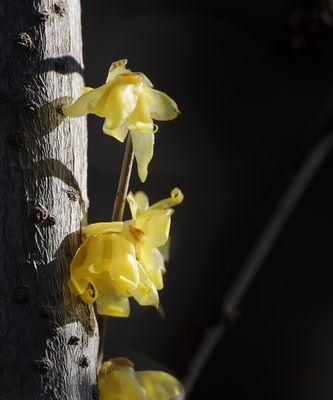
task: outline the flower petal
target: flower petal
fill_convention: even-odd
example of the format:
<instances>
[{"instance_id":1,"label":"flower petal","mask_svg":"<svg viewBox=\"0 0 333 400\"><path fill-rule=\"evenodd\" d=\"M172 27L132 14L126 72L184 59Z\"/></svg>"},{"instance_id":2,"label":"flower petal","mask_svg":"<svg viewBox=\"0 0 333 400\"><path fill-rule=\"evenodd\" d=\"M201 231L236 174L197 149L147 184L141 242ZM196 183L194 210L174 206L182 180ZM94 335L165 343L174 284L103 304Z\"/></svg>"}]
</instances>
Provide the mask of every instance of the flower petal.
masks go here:
<instances>
[{"instance_id":1,"label":"flower petal","mask_svg":"<svg viewBox=\"0 0 333 400\"><path fill-rule=\"evenodd\" d=\"M131 191L130 191L127 196L127 201L129 205L131 212L132 218L135 219L137 214L138 206L137 202L135 198L135 197Z\"/></svg>"},{"instance_id":2,"label":"flower petal","mask_svg":"<svg viewBox=\"0 0 333 400\"><path fill-rule=\"evenodd\" d=\"M101 375L102 377L106 376L106 375L108 372L112 364L112 360L108 360L104 362L103 363L100 368L98 374L100 379Z\"/></svg>"},{"instance_id":3,"label":"flower petal","mask_svg":"<svg viewBox=\"0 0 333 400\"><path fill-rule=\"evenodd\" d=\"M130 207L130 208L133 220L137 217L138 209L141 213L141 211L146 211L149 207L149 200L147 196L144 192L140 191L135 193L135 196L131 191L127 196L127 201Z\"/></svg>"},{"instance_id":4,"label":"flower petal","mask_svg":"<svg viewBox=\"0 0 333 400\"><path fill-rule=\"evenodd\" d=\"M117 290L114 286L112 280L107 272L102 273L96 284L99 293L98 297L96 301L97 311L99 314L117 317L128 317L130 312L129 302L127 298L120 295Z\"/></svg>"},{"instance_id":5,"label":"flower petal","mask_svg":"<svg viewBox=\"0 0 333 400\"><path fill-rule=\"evenodd\" d=\"M86 258L88 245L88 240L84 240L83 242L78 249L71 262L70 267L70 271L72 272L76 269L82 266Z\"/></svg>"},{"instance_id":6,"label":"flower petal","mask_svg":"<svg viewBox=\"0 0 333 400\"><path fill-rule=\"evenodd\" d=\"M163 121L171 120L177 117L181 113L178 109L177 105L174 100L173 100L168 96L164 93L154 89L147 89L149 109L150 114L153 119Z\"/></svg>"},{"instance_id":7,"label":"flower petal","mask_svg":"<svg viewBox=\"0 0 333 400\"><path fill-rule=\"evenodd\" d=\"M90 237L99 235L110 232L121 232L123 229L123 222L100 222L102 223L98 223L90 224L82 228L82 231L87 238Z\"/></svg>"},{"instance_id":8,"label":"flower petal","mask_svg":"<svg viewBox=\"0 0 333 400\"><path fill-rule=\"evenodd\" d=\"M148 232L146 238L150 243L153 248L163 246L167 242L169 235L171 219L170 215L166 214L162 214L148 219Z\"/></svg>"},{"instance_id":9,"label":"flower petal","mask_svg":"<svg viewBox=\"0 0 333 400\"><path fill-rule=\"evenodd\" d=\"M161 254L162 257L165 262L168 262L170 258L171 239L170 235L167 241L164 245L159 247L159 249L158 249ZM165 272L164 270L163 272Z\"/></svg>"},{"instance_id":10,"label":"flower petal","mask_svg":"<svg viewBox=\"0 0 333 400\"><path fill-rule=\"evenodd\" d=\"M103 126L103 132L108 135L114 137L121 142L124 142L128 132L128 129L126 125L124 124L120 126L117 128L112 129L112 122L106 118L104 123Z\"/></svg>"},{"instance_id":11,"label":"flower petal","mask_svg":"<svg viewBox=\"0 0 333 400\"><path fill-rule=\"evenodd\" d=\"M144 192L140 191L137 191L134 196L136 201L138 205L138 209L141 211L144 211L148 209L149 207L149 200L147 196Z\"/></svg>"},{"instance_id":12,"label":"flower petal","mask_svg":"<svg viewBox=\"0 0 333 400\"><path fill-rule=\"evenodd\" d=\"M138 99L142 92L143 85L142 81L138 76L132 75L119 75L116 79L107 84L107 87L95 106L94 113L99 116L104 117L108 119L108 130L112 130L122 125L133 112L137 105Z\"/></svg>"},{"instance_id":13,"label":"flower petal","mask_svg":"<svg viewBox=\"0 0 333 400\"><path fill-rule=\"evenodd\" d=\"M85 303L90 304L94 302L95 302L98 297L98 293L99 294L95 286L91 282L90 284L91 286L87 288L87 289L81 296L81 298Z\"/></svg>"},{"instance_id":14,"label":"flower petal","mask_svg":"<svg viewBox=\"0 0 333 400\"><path fill-rule=\"evenodd\" d=\"M79 295L83 294L86 290L89 284L89 281L86 279L79 279L75 278L72 274L68 282L68 284L72 293Z\"/></svg>"},{"instance_id":15,"label":"flower petal","mask_svg":"<svg viewBox=\"0 0 333 400\"><path fill-rule=\"evenodd\" d=\"M183 389L181 384L176 378L169 374L165 372L161 371L140 371L136 373L137 379L145 390L147 395L147 400L170 400L182 393Z\"/></svg>"},{"instance_id":16,"label":"flower petal","mask_svg":"<svg viewBox=\"0 0 333 400\"><path fill-rule=\"evenodd\" d=\"M123 59L112 63L109 70L106 82L109 82L113 80L119 75L125 72L129 72L130 71L126 69L127 59Z\"/></svg>"},{"instance_id":17,"label":"flower petal","mask_svg":"<svg viewBox=\"0 0 333 400\"><path fill-rule=\"evenodd\" d=\"M163 280L162 275L165 270L164 261L162 256L158 249L151 249L142 249L141 253L140 261L145 271L156 288L157 290L161 290L163 287Z\"/></svg>"},{"instance_id":18,"label":"flower petal","mask_svg":"<svg viewBox=\"0 0 333 400\"><path fill-rule=\"evenodd\" d=\"M137 380L134 372L130 370L115 370L107 373L106 377L102 381L99 385L100 395L100 400L147 400L145 392Z\"/></svg>"},{"instance_id":19,"label":"flower petal","mask_svg":"<svg viewBox=\"0 0 333 400\"><path fill-rule=\"evenodd\" d=\"M149 210L157 210L162 209L160 210L171 208L183 202L184 196L180 189L176 188L174 188L171 192L171 197L162 200L156 203L149 207Z\"/></svg>"},{"instance_id":20,"label":"flower petal","mask_svg":"<svg viewBox=\"0 0 333 400\"><path fill-rule=\"evenodd\" d=\"M109 236L111 240L110 244L111 248L111 254L110 271L109 269L110 276L114 282L114 284L118 290L122 291L126 290L130 288L136 288L139 282L139 274L137 268L137 264L135 256L135 248L133 243L125 238L123 235L117 234L111 234Z\"/></svg>"},{"instance_id":21,"label":"flower petal","mask_svg":"<svg viewBox=\"0 0 333 400\"><path fill-rule=\"evenodd\" d=\"M143 306L151 305L157 307L159 303L159 298L157 290L144 269L140 263L136 263L138 264L138 269L140 278L140 282L136 289L129 289L129 293L133 296L138 303Z\"/></svg>"},{"instance_id":22,"label":"flower petal","mask_svg":"<svg viewBox=\"0 0 333 400\"><path fill-rule=\"evenodd\" d=\"M97 270L101 269L102 263L103 265L104 253L104 243L102 235L97 236L86 239L88 241L86 259L85 257L84 265L88 267L88 268L92 266Z\"/></svg>"},{"instance_id":23,"label":"flower petal","mask_svg":"<svg viewBox=\"0 0 333 400\"><path fill-rule=\"evenodd\" d=\"M131 131L146 133L155 133L158 128L153 123L153 121L150 115L148 103L148 98L144 90L143 90L137 102L136 106L134 110L129 117L126 122L126 124Z\"/></svg>"},{"instance_id":24,"label":"flower petal","mask_svg":"<svg viewBox=\"0 0 333 400\"><path fill-rule=\"evenodd\" d=\"M85 292L89 283L88 275L87 270L83 267L87 256L88 240L85 240L80 246L75 255L70 265L70 273L69 286L72 292L79 295Z\"/></svg>"},{"instance_id":25,"label":"flower petal","mask_svg":"<svg viewBox=\"0 0 333 400\"><path fill-rule=\"evenodd\" d=\"M171 220L170 213L163 211L147 217L143 214L142 217L138 217L136 221L136 227L142 230L146 235L146 243L152 248L163 246L167 241L169 236L170 226Z\"/></svg>"},{"instance_id":26,"label":"flower petal","mask_svg":"<svg viewBox=\"0 0 333 400\"><path fill-rule=\"evenodd\" d=\"M81 88L79 92L79 96L81 96L93 90L95 90L91 87L85 87Z\"/></svg>"},{"instance_id":27,"label":"flower petal","mask_svg":"<svg viewBox=\"0 0 333 400\"><path fill-rule=\"evenodd\" d=\"M133 143L133 147L137 163L138 169L138 173L141 181L145 183L148 173L148 166L153 156L154 138L154 134L150 133L132 132L131 133Z\"/></svg>"},{"instance_id":28,"label":"flower petal","mask_svg":"<svg viewBox=\"0 0 333 400\"><path fill-rule=\"evenodd\" d=\"M95 113L95 109L96 105L100 99L103 95L107 87L105 84L95 89L87 88L80 89L85 93L78 98L73 104L69 105L63 105L62 110L63 114L70 117L79 117L85 115L89 113Z\"/></svg>"}]
</instances>

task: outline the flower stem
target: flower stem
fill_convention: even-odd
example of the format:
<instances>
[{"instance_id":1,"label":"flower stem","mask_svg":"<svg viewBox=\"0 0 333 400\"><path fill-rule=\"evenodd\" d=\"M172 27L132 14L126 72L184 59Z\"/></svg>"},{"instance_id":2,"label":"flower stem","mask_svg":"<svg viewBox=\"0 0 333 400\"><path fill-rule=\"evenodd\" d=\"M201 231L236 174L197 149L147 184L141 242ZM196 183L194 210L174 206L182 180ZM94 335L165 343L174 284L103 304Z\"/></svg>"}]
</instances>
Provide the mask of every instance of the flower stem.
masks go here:
<instances>
[{"instance_id":1,"label":"flower stem","mask_svg":"<svg viewBox=\"0 0 333 400\"><path fill-rule=\"evenodd\" d=\"M130 133L128 135L125 152L120 176L118 186L116 197L114 204L113 214L112 217L112 221L122 221L124 211L129 184L133 162L134 154L132 141Z\"/></svg>"},{"instance_id":2,"label":"flower stem","mask_svg":"<svg viewBox=\"0 0 333 400\"><path fill-rule=\"evenodd\" d=\"M121 170L119 180L116 197L115 199L112 218L112 221L121 221L123 217L131 174L134 156L133 146L131 136L129 132L127 139L125 151ZM98 320L100 335L100 341L98 359L98 365L102 364L104 353L104 349L107 337L107 325L108 317L98 316Z\"/></svg>"}]
</instances>

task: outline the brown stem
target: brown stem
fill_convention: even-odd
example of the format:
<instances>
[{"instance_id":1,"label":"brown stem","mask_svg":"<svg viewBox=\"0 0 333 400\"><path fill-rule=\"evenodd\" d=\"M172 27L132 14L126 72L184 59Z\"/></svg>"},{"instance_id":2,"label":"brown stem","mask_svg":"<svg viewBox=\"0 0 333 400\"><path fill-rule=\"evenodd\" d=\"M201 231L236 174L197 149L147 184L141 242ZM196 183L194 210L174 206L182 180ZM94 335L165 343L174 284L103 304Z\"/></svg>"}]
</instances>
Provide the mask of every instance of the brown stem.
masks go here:
<instances>
[{"instance_id":1,"label":"brown stem","mask_svg":"<svg viewBox=\"0 0 333 400\"><path fill-rule=\"evenodd\" d=\"M117 192L114 204L112 219L112 221L122 221L124 211L131 174L134 156L133 146L131 136L129 132L127 139L125 151L118 185ZM98 320L100 333L100 341L98 359L98 363L100 366L103 360L105 343L107 338L107 325L108 317L98 316Z\"/></svg>"},{"instance_id":2,"label":"brown stem","mask_svg":"<svg viewBox=\"0 0 333 400\"><path fill-rule=\"evenodd\" d=\"M121 172L119 180L117 192L113 210L112 221L122 221L124 211L129 184L133 162L134 154L132 141L131 136L129 133L127 140Z\"/></svg>"}]
</instances>

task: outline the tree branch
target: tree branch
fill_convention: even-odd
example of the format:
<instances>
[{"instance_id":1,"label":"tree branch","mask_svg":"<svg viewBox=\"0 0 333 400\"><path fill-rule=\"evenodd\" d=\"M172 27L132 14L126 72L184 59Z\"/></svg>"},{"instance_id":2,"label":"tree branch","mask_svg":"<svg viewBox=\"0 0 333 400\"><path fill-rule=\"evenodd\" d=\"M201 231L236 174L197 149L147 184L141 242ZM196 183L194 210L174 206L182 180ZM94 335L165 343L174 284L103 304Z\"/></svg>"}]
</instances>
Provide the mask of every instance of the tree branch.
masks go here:
<instances>
[{"instance_id":1,"label":"tree branch","mask_svg":"<svg viewBox=\"0 0 333 400\"><path fill-rule=\"evenodd\" d=\"M314 145L308 156L300 167L291 183L274 210L263 229L261 234L255 243L243 266L240 269L225 296L222 304L220 322L206 331L205 335L194 356L190 361L187 374L185 374L184 382L186 397L188 398L196 382L200 376L205 366L219 342L237 315L237 309L257 274L259 270L263 265L268 255L276 243L281 233L304 193L312 181L314 177L333 148L333 131L329 131L318 143Z\"/></svg>"},{"instance_id":2,"label":"tree branch","mask_svg":"<svg viewBox=\"0 0 333 400\"><path fill-rule=\"evenodd\" d=\"M118 185L116 197L114 204L113 214L112 217L112 221L122 221L124 211L129 184L133 162L134 155L131 135L129 132L128 136L125 150L121 172Z\"/></svg>"}]
</instances>

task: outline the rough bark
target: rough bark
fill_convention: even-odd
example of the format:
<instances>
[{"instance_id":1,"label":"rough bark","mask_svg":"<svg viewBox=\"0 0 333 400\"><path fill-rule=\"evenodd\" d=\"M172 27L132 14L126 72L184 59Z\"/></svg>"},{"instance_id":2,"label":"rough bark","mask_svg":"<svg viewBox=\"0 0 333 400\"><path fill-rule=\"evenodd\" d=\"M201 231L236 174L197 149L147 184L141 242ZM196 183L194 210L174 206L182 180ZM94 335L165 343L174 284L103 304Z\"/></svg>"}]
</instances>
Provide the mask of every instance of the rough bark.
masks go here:
<instances>
[{"instance_id":1,"label":"rough bark","mask_svg":"<svg viewBox=\"0 0 333 400\"><path fill-rule=\"evenodd\" d=\"M59 112L59 105L65 101L67 96L73 96L82 85L82 50L79 0L58 1L44 0L0 0L0 7L0 260L0 399L62 399L93 399L96 380L96 366L98 343L98 332L94 311L70 294L67 284L69 263L80 242L79 228L86 222L87 199L86 192L86 162L87 140L86 123L84 119L65 119Z\"/></svg>"}]
</instances>

